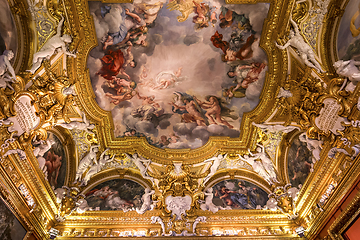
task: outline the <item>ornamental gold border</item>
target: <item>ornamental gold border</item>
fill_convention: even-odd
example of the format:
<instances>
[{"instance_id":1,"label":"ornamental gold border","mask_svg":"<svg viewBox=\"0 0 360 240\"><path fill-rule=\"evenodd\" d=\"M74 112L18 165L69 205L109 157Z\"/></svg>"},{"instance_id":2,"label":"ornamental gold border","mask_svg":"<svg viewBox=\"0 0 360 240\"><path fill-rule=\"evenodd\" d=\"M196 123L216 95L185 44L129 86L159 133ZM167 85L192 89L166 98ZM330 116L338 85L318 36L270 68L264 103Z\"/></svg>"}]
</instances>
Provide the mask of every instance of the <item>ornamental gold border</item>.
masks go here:
<instances>
[{"instance_id":1,"label":"ornamental gold border","mask_svg":"<svg viewBox=\"0 0 360 240\"><path fill-rule=\"evenodd\" d=\"M142 156L150 159L155 162L163 164L168 164L169 160L180 161L184 161L188 164L198 163L213 156L218 152L233 152L237 153L244 150L249 147L254 148L256 141L256 129L251 124L251 122L258 122L267 117L276 109L275 97L279 87L279 80L287 70L287 59L284 55L284 51L280 51L275 48L273 40L277 37L277 26L280 25L280 16L284 16L289 15L292 4L288 1L271 0L267 1L235 1L230 3L252 3L263 2L270 3L270 7L268 15L264 22L265 29L263 29L260 42L260 46L266 53L268 60L268 70L258 106L254 110L249 113L245 113L240 127L241 131L239 138L219 137L210 137L209 141L202 147L195 149L163 149L157 148L148 144L145 138L131 137L115 138L113 131L113 120L110 112L105 111L100 108L95 100L95 95L92 87L88 69L86 64L90 50L97 45L93 20L89 12L88 4L88 0L65 0L71 23L70 24L73 28L72 32L77 32L77 36L73 40L73 47L78 50L77 59L68 59L67 64L68 73L70 78L76 76L79 80L76 84L76 89L79 95L80 108L89 114L92 121L96 123L99 135L98 138L105 146L117 151L131 153L137 152ZM281 81L285 80L284 76Z\"/></svg>"},{"instance_id":2,"label":"ornamental gold border","mask_svg":"<svg viewBox=\"0 0 360 240\"><path fill-rule=\"evenodd\" d=\"M359 216L360 212L360 191L354 198L351 202L335 221L332 224L328 230L328 232L332 239L340 240L344 240L343 235L347 229L356 219Z\"/></svg>"}]
</instances>

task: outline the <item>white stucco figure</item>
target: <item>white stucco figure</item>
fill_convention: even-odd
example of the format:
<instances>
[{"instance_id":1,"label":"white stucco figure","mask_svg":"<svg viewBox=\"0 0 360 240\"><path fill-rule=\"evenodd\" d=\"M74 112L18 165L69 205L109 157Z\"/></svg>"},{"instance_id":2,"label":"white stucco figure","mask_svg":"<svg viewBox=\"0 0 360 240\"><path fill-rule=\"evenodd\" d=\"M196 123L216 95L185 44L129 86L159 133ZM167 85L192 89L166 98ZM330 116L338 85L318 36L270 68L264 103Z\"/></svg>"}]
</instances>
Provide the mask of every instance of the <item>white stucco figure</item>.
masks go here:
<instances>
[{"instance_id":1,"label":"white stucco figure","mask_svg":"<svg viewBox=\"0 0 360 240\"><path fill-rule=\"evenodd\" d=\"M159 223L161 225L162 231L162 235L166 234L165 233L165 224L164 224L162 219L158 216L152 216L151 219L151 224Z\"/></svg>"},{"instance_id":2,"label":"white stucco figure","mask_svg":"<svg viewBox=\"0 0 360 240\"><path fill-rule=\"evenodd\" d=\"M73 129L86 131L87 132L91 134L94 134L91 130L95 128L95 124L90 124L90 123L87 119L85 114L83 112L82 114L83 118L83 122L73 121L69 123L65 123L55 124L61 126L64 128L71 130Z\"/></svg>"},{"instance_id":3,"label":"white stucco figure","mask_svg":"<svg viewBox=\"0 0 360 240\"><path fill-rule=\"evenodd\" d=\"M266 133L273 132L281 132L288 133L296 129L300 130L300 128L298 127L292 126L274 125L261 124L257 124L253 122L252 125L253 125L261 129Z\"/></svg>"},{"instance_id":4,"label":"white stucco figure","mask_svg":"<svg viewBox=\"0 0 360 240\"><path fill-rule=\"evenodd\" d=\"M199 225L197 224L201 222L205 223L207 218L204 216L200 216L196 218L193 224L193 233L196 234L196 226Z\"/></svg>"},{"instance_id":5,"label":"white stucco figure","mask_svg":"<svg viewBox=\"0 0 360 240\"><path fill-rule=\"evenodd\" d=\"M290 90L285 90L285 89L281 87L277 96L277 98L285 97L284 98L292 97L293 95Z\"/></svg>"},{"instance_id":6,"label":"white stucco figure","mask_svg":"<svg viewBox=\"0 0 360 240\"><path fill-rule=\"evenodd\" d=\"M204 163L213 161L213 162L210 168L210 173L204 178L203 183L204 184L215 174L218 168L221 163L221 161L225 159L227 155L228 154L221 155L223 154L219 154L219 155L208 159L203 162L206 162Z\"/></svg>"},{"instance_id":7,"label":"white stucco figure","mask_svg":"<svg viewBox=\"0 0 360 240\"><path fill-rule=\"evenodd\" d=\"M293 26L294 30L290 30L289 38L288 42L284 45L283 46L279 45L275 42L275 44L278 48L282 50L290 46L296 48L301 59L304 61L305 65L315 69L319 72L325 72L321 67L319 63L315 58L315 55L312 49L304 40L300 32L296 23L290 17L290 21Z\"/></svg>"},{"instance_id":8,"label":"white stucco figure","mask_svg":"<svg viewBox=\"0 0 360 240\"><path fill-rule=\"evenodd\" d=\"M188 194L183 197L180 196L174 197L170 195L171 196L166 197L165 202L167 210L168 210L172 212L171 215L176 215L176 216L175 220L179 220L182 219L182 215L186 216L186 210L190 210L191 206L192 199L191 198Z\"/></svg>"},{"instance_id":9,"label":"white stucco figure","mask_svg":"<svg viewBox=\"0 0 360 240\"><path fill-rule=\"evenodd\" d=\"M256 149L257 153L254 154L250 152L250 149L248 149L249 153L251 157L255 157L259 159L261 159L263 165L265 169L271 177L271 181L275 183L275 182L278 183L277 176L272 160L270 158L266 153L264 146L257 144L258 147Z\"/></svg>"},{"instance_id":10,"label":"white stucco figure","mask_svg":"<svg viewBox=\"0 0 360 240\"><path fill-rule=\"evenodd\" d=\"M360 112L360 96L358 99L357 106L357 108Z\"/></svg>"},{"instance_id":11,"label":"white stucco figure","mask_svg":"<svg viewBox=\"0 0 360 240\"><path fill-rule=\"evenodd\" d=\"M296 201L297 198L299 193L299 189L295 187L292 187L287 190L288 195L290 195L294 202L295 201Z\"/></svg>"},{"instance_id":12,"label":"white stucco figure","mask_svg":"<svg viewBox=\"0 0 360 240\"><path fill-rule=\"evenodd\" d=\"M268 210L276 211L278 209L277 202L275 198L270 198L267 202L263 209L265 210L270 209Z\"/></svg>"},{"instance_id":13,"label":"white stucco figure","mask_svg":"<svg viewBox=\"0 0 360 240\"><path fill-rule=\"evenodd\" d=\"M299 140L307 144L307 148L312 152L313 158L313 163L320 160L320 155L322 148L323 141L309 138L307 137L306 133L301 133L303 134L299 135Z\"/></svg>"},{"instance_id":14,"label":"white stucco figure","mask_svg":"<svg viewBox=\"0 0 360 240\"><path fill-rule=\"evenodd\" d=\"M67 189L62 188L58 188L54 190L54 192L56 197L56 201L59 205L61 203L62 199L66 196L67 192Z\"/></svg>"},{"instance_id":15,"label":"white stucco figure","mask_svg":"<svg viewBox=\"0 0 360 240\"><path fill-rule=\"evenodd\" d=\"M346 150L341 148L334 147L330 149L328 153L328 157L330 158L334 158L336 154L336 153L340 152L345 154L346 155L350 156L350 155Z\"/></svg>"},{"instance_id":16,"label":"white stucco figure","mask_svg":"<svg viewBox=\"0 0 360 240\"><path fill-rule=\"evenodd\" d=\"M257 157L251 157L248 155L240 156L242 155L237 154L240 159L250 164L255 172L265 180L271 185L274 184L274 183L271 176L265 169L261 161L257 159L259 158Z\"/></svg>"},{"instance_id":17,"label":"white stucco figure","mask_svg":"<svg viewBox=\"0 0 360 240\"><path fill-rule=\"evenodd\" d=\"M200 208L205 211L207 211L208 210L213 212L214 213L215 213L220 210L224 210L229 208L224 208L220 206L217 206L212 202L214 194L213 193L213 188L209 188L210 189L206 189L208 190L204 192L205 198L205 202L201 201L204 202L200 204ZM231 210L231 207L230 208Z\"/></svg>"},{"instance_id":18,"label":"white stucco figure","mask_svg":"<svg viewBox=\"0 0 360 240\"><path fill-rule=\"evenodd\" d=\"M148 169L152 161L149 159L145 159L140 156L141 155L136 154L136 153L132 155L132 157L125 153L125 154L129 159L133 161L133 162L140 171L140 173L144 179L149 179L154 185L154 181L153 177L149 176L149 175L147 172ZM145 162L145 166L144 164Z\"/></svg>"},{"instance_id":19,"label":"white stucco figure","mask_svg":"<svg viewBox=\"0 0 360 240\"><path fill-rule=\"evenodd\" d=\"M62 36L61 35L61 31L63 24L64 20L63 16L58 25L56 35L52 36L43 46L40 50L33 55L33 63L32 68L28 71L34 74L36 70L40 67L43 60L46 59L50 59L51 56L60 48L61 48L61 50L64 54L75 58L76 56L75 54L71 53L67 50L66 44L72 42L72 40L71 36L66 34Z\"/></svg>"},{"instance_id":20,"label":"white stucco figure","mask_svg":"<svg viewBox=\"0 0 360 240\"><path fill-rule=\"evenodd\" d=\"M63 88L62 93L65 95L71 95L76 96L77 94L75 90L75 85L70 85L72 86Z\"/></svg>"},{"instance_id":21,"label":"white stucco figure","mask_svg":"<svg viewBox=\"0 0 360 240\"><path fill-rule=\"evenodd\" d=\"M152 190L148 188L145 188L145 192L143 196L142 195L142 200L143 204L142 204L141 208L136 208L136 212L140 214L142 214L149 210L152 210L154 207L154 205L150 203L152 203L151 197L155 192L155 190Z\"/></svg>"},{"instance_id":22,"label":"white stucco figure","mask_svg":"<svg viewBox=\"0 0 360 240\"><path fill-rule=\"evenodd\" d=\"M115 153L111 159L109 155L105 155L109 150L110 149L106 149L100 156L99 160L98 160L97 164L92 165L84 177L80 186L86 186L88 182L91 178L92 176L101 171L103 166L108 162L110 162L114 160L115 156Z\"/></svg>"},{"instance_id":23,"label":"white stucco figure","mask_svg":"<svg viewBox=\"0 0 360 240\"><path fill-rule=\"evenodd\" d=\"M336 73L340 75L341 76L348 78L355 87L358 81L360 81L360 72L358 67L356 66L360 66L360 61L355 61L353 59L346 61L340 60L334 63L333 65L336 71Z\"/></svg>"},{"instance_id":24,"label":"white stucco figure","mask_svg":"<svg viewBox=\"0 0 360 240\"><path fill-rule=\"evenodd\" d=\"M76 210L78 213L82 213L86 211L92 210L91 206L90 208L86 200L82 198L78 199L76 202L76 206L77 206Z\"/></svg>"},{"instance_id":25,"label":"white stucco figure","mask_svg":"<svg viewBox=\"0 0 360 240\"><path fill-rule=\"evenodd\" d=\"M10 82L15 82L16 80L16 75L14 70L10 62L10 61L14 56L14 52L13 54L12 50L5 50L1 56L0 54L0 88L4 88L8 87L12 90L15 91L9 83ZM11 76L8 76L10 75L6 72L10 72Z\"/></svg>"},{"instance_id":26,"label":"white stucco figure","mask_svg":"<svg viewBox=\"0 0 360 240\"><path fill-rule=\"evenodd\" d=\"M85 171L94 163L95 164L97 164L96 158L96 154L99 150L100 145L94 145L90 147L90 151L89 152L80 162L77 169L74 183L79 182L82 180L82 176Z\"/></svg>"},{"instance_id":27,"label":"white stucco figure","mask_svg":"<svg viewBox=\"0 0 360 240\"><path fill-rule=\"evenodd\" d=\"M52 145L56 143L55 142L53 139L48 139L45 141L40 141L40 145L34 148L33 152L38 161L40 169L44 172L45 175L47 175L47 168L45 164L46 163L46 159L44 158L44 154L51 149Z\"/></svg>"},{"instance_id":28,"label":"white stucco figure","mask_svg":"<svg viewBox=\"0 0 360 240\"><path fill-rule=\"evenodd\" d=\"M5 157L11 154L17 154L19 156L20 160L25 160L26 158L26 154L23 150L19 149L11 149L13 150L9 150L1 157Z\"/></svg>"}]
</instances>

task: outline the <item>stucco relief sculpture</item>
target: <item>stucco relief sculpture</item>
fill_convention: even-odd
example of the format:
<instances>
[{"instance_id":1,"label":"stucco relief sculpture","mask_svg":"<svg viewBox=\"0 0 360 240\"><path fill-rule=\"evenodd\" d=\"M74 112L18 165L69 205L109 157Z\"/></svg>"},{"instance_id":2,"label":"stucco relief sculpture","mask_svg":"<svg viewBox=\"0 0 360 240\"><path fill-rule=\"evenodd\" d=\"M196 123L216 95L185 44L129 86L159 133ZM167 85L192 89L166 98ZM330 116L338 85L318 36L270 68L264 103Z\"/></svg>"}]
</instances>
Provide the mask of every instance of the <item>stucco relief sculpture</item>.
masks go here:
<instances>
[{"instance_id":1,"label":"stucco relief sculpture","mask_svg":"<svg viewBox=\"0 0 360 240\"><path fill-rule=\"evenodd\" d=\"M78 213L82 213L86 211L93 210L88 204L86 200L82 198L79 198L76 202L76 210ZM82 197L84 197L83 194Z\"/></svg>"},{"instance_id":2,"label":"stucco relief sculpture","mask_svg":"<svg viewBox=\"0 0 360 240\"><path fill-rule=\"evenodd\" d=\"M248 149L250 157L255 157L255 159L260 159L264 168L269 175L270 177L271 182L276 183L278 183L277 176L273 163L269 156L266 153L264 146L257 144L256 153L254 153L254 154L250 152L250 149Z\"/></svg>"},{"instance_id":3,"label":"stucco relief sculpture","mask_svg":"<svg viewBox=\"0 0 360 240\"><path fill-rule=\"evenodd\" d=\"M70 130L74 129L81 130L85 131L90 134L94 134L91 130L95 128L95 124L91 124L90 121L87 120L85 113L82 113L83 121L84 122L72 121L69 123L65 123L55 124Z\"/></svg>"},{"instance_id":4,"label":"stucco relief sculpture","mask_svg":"<svg viewBox=\"0 0 360 240\"><path fill-rule=\"evenodd\" d=\"M136 153L132 155L132 157L125 153L125 154L127 157L128 158L133 161L133 162L140 171L140 173L144 179L148 179L149 180L154 184L154 178L150 176L147 172L148 169L152 161L149 159L145 159L140 156L141 155L136 154Z\"/></svg>"},{"instance_id":5,"label":"stucco relief sculpture","mask_svg":"<svg viewBox=\"0 0 360 240\"><path fill-rule=\"evenodd\" d=\"M196 225L197 227L198 223L202 222L205 223L207 218L204 216L200 216L196 218L193 224L193 228L192 228L194 235L196 235L196 231L195 231L196 229Z\"/></svg>"},{"instance_id":6,"label":"stucco relief sculpture","mask_svg":"<svg viewBox=\"0 0 360 240\"><path fill-rule=\"evenodd\" d=\"M100 145L93 145L92 147L91 145L89 152L80 162L77 169L74 184L77 182L81 182L82 180L82 176L85 172L92 164L93 163L97 165L96 154L99 150Z\"/></svg>"},{"instance_id":7,"label":"stucco relief sculpture","mask_svg":"<svg viewBox=\"0 0 360 240\"><path fill-rule=\"evenodd\" d=\"M293 97L293 95L290 90L284 89L282 86L279 90L279 92L277 96L277 98L278 98L285 97L283 98Z\"/></svg>"},{"instance_id":8,"label":"stucco relief sculpture","mask_svg":"<svg viewBox=\"0 0 360 240\"><path fill-rule=\"evenodd\" d=\"M258 157L251 157L248 155L246 155L242 156L238 154L238 156L241 160L250 164L255 172L265 180L271 185L274 184L274 183L271 176L266 170L261 160L258 159Z\"/></svg>"},{"instance_id":9,"label":"stucco relief sculpture","mask_svg":"<svg viewBox=\"0 0 360 240\"><path fill-rule=\"evenodd\" d=\"M326 71L322 70L321 66L317 60L315 59L315 55L312 49L304 40L302 36L296 23L290 17L290 21L293 27L293 30L290 30L289 39L283 46L280 45L275 42L275 44L278 48L282 50L287 48L291 46L297 49L299 55L306 65L317 70L317 71L322 73Z\"/></svg>"},{"instance_id":10,"label":"stucco relief sculpture","mask_svg":"<svg viewBox=\"0 0 360 240\"><path fill-rule=\"evenodd\" d=\"M13 87L8 83L11 82L16 82L16 75L14 70L10 62L10 61L14 56L14 54L12 50L5 50L1 56L0 57L0 88L6 89L4 88L8 87L12 90L15 91ZM10 77L9 74L6 72L8 72L12 75Z\"/></svg>"},{"instance_id":11,"label":"stucco relief sculpture","mask_svg":"<svg viewBox=\"0 0 360 240\"><path fill-rule=\"evenodd\" d=\"M107 162L110 162L114 160L115 156L115 153L110 159L110 156L105 154L110 150L108 149L106 149L100 156L100 157L97 163L94 163L90 168L82 180L82 182L80 186L86 186L91 177L97 173L100 172Z\"/></svg>"},{"instance_id":12,"label":"stucco relief sculpture","mask_svg":"<svg viewBox=\"0 0 360 240\"><path fill-rule=\"evenodd\" d=\"M161 225L162 231L162 235L165 235L166 231L165 230L165 224L164 224L162 219L158 216L152 216L151 219L151 224L154 224L159 223Z\"/></svg>"},{"instance_id":13,"label":"stucco relief sculpture","mask_svg":"<svg viewBox=\"0 0 360 240\"><path fill-rule=\"evenodd\" d=\"M186 210L190 210L191 206L192 199L191 198L189 195L185 195L184 197L179 197L181 196L174 197L170 195L171 196L166 197L165 201L166 207L166 208L173 213L171 214L176 216L175 220L179 220L182 219L182 216L186 216Z\"/></svg>"},{"instance_id":14,"label":"stucco relief sculpture","mask_svg":"<svg viewBox=\"0 0 360 240\"><path fill-rule=\"evenodd\" d=\"M76 56L75 54L71 53L67 50L66 44L72 42L72 40L71 36L66 34L62 36L61 37L61 32L64 20L63 16L58 25L56 35L52 36L43 46L40 50L33 55L33 59L32 68L28 71L34 74L36 70L40 67L43 60L45 59L49 60L54 53L60 48L63 53L64 54L75 58Z\"/></svg>"},{"instance_id":15,"label":"stucco relief sculpture","mask_svg":"<svg viewBox=\"0 0 360 240\"><path fill-rule=\"evenodd\" d=\"M231 207L224 208L220 206L216 206L213 202L214 193L213 192L213 188L210 188L206 190L208 191L204 191L205 198L205 202L203 201L201 201L200 208L205 211L208 210L214 213L215 213L220 210L231 209ZM193 230L195 234L195 229L193 229Z\"/></svg>"},{"instance_id":16,"label":"stucco relief sculpture","mask_svg":"<svg viewBox=\"0 0 360 240\"><path fill-rule=\"evenodd\" d=\"M323 141L309 138L306 134L307 133L303 133L299 136L299 140L307 144L307 148L312 152L313 159L313 163L320 160L320 155L322 148Z\"/></svg>"},{"instance_id":17,"label":"stucco relief sculpture","mask_svg":"<svg viewBox=\"0 0 360 240\"><path fill-rule=\"evenodd\" d=\"M257 124L253 122L252 125L253 125L259 128L264 132L266 133L273 132L281 132L288 133L294 130L295 129L300 130L300 128L298 127L292 126L274 125L261 124Z\"/></svg>"},{"instance_id":18,"label":"stucco relief sculpture","mask_svg":"<svg viewBox=\"0 0 360 240\"><path fill-rule=\"evenodd\" d=\"M136 208L136 212L140 214L142 214L149 210L150 210L154 209L154 205L152 203L151 197L155 192L155 190L150 190L149 188L145 188L145 192L141 199L142 199L143 203L141 207L142 208Z\"/></svg>"},{"instance_id":19,"label":"stucco relief sculpture","mask_svg":"<svg viewBox=\"0 0 360 240\"><path fill-rule=\"evenodd\" d=\"M360 72L358 66L360 66L360 61L355 61L353 59L346 61L340 60L334 63L333 65L338 75L345 77L351 82L344 88L348 91L354 91L357 84L360 80ZM345 81L342 88L340 90L345 86L346 82L347 81Z\"/></svg>"},{"instance_id":20,"label":"stucco relief sculpture","mask_svg":"<svg viewBox=\"0 0 360 240\"><path fill-rule=\"evenodd\" d=\"M223 154L219 154L219 155L206 160L203 162L209 162L213 161L213 162L210 168L210 172L203 180L203 184L205 184L216 172L221 162L222 161L226 158L227 154L221 155Z\"/></svg>"}]
</instances>

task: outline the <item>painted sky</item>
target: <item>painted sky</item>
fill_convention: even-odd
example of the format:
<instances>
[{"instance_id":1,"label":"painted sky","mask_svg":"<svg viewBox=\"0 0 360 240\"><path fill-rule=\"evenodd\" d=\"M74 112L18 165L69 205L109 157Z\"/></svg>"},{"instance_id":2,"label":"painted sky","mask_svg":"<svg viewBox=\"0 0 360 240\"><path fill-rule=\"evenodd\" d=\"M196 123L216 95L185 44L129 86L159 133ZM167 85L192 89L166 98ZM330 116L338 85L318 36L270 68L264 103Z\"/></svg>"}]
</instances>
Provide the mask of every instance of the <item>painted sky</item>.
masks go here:
<instances>
[{"instance_id":1,"label":"painted sky","mask_svg":"<svg viewBox=\"0 0 360 240\"><path fill-rule=\"evenodd\" d=\"M126 67L126 73L130 76L127 80L136 82L136 92L141 96L152 96L159 105L169 117L158 122L146 121L132 115L132 111L141 107L143 100L134 97L130 100L121 102L116 105L111 103L104 87L106 81L103 77L96 74L102 66L101 58L105 55L101 42L107 37L108 32L117 28L117 23L123 19L114 18L111 23L105 21L98 12L102 5L98 2L89 2L90 11L93 16L99 45L91 51L88 62L92 83L98 104L101 108L112 112L115 127L114 132L116 137L125 136L130 129L136 130L137 136L145 135L152 144L158 147L161 140L167 139L166 148L196 148L204 145L210 136L223 136L238 137L242 114L253 109L258 103L267 67L260 73L259 80L249 84L246 90L246 97L239 98L235 97L230 99L223 97L224 90L236 85L233 78L227 77L227 72L233 67L259 62L267 64L265 53L259 47L259 41L264 19L267 15L269 4L243 5L226 5L226 9L231 9L239 15L243 14L250 21L256 40L251 46L253 52L252 57L243 60L231 62L222 62L221 57L222 51L214 46L210 40L211 36L217 31L223 35L223 40L229 40L232 33L238 24L234 23L232 27L222 28L217 23L206 28L198 29L194 28L193 18L196 14L192 12L185 22L178 22L176 17L182 14L178 11L170 11L165 3L158 13L157 17L146 35L147 47L138 46L131 49L137 64L135 68ZM170 102L176 102L176 96L173 92L178 92L197 97L201 101L205 101L206 96L211 95L221 98L228 103L226 107L232 110L232 115L239 117L235 120L221 117L233 127L232 129L222 123L201 126L193 122L182 122L180 114L174 112ZM147 75L147 81L153 80L155 84L159 84L161 73L168 72L173 73L182 68L181 76L175 84L167 88L157 89L144 85L139 77L144 67L148 70ZM208 3L219 17L222 2L213 1ZM116 4L119 9L128 9L133 12L135 7L131 4ZM155 4L154 0L141 3ZM251 35L250 33L244 37L245 41ZM111 8L116 6L112 3ZM169 78L169 74L164 78Z\"/></svg>"}]
</instances>

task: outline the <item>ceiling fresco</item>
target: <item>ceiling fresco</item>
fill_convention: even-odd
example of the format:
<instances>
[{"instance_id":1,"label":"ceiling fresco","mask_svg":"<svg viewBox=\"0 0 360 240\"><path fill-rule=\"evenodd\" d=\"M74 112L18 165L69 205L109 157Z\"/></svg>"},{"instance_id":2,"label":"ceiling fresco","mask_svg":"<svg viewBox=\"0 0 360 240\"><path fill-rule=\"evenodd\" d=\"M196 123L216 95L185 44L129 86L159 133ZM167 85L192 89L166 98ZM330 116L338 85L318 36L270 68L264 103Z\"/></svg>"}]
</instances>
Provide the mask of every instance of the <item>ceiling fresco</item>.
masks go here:
<instances>
[{"instance_id":1,"label":"ceiling fresco","mask_svg":"<svg viewBox=\"0 0 360 240\"><path fill-rule=\"evenodd\" d=\"M99 45L90 52L87 65L90 70L90 76L97 102L101 108L111 112L114 125L114 137L135 136L145 136L150 144L163 148L198 148L205 144L211 136L220 136L239 137L241 118L244 112L250 111L258 104L267 66L267 59L265 53L259 46L260 37L264 20L268 12L269 4L263 3L252 5L225 5L220 1L205 3L189 1L178 2L138 2L131 4L103 4L99 2L89 2L90 13L94 19L97 40Z\"/></svg>"},{"instance_id":2,"label":"ceiling fresco","mask_svg":"<svg viewBox=\"0 0 360 240\"><path fill-rule=\"evenodd\" d=\"M124 237L196 239L200 236L218 238L320 239L319 234L344 197L356 182L360 171L360 132L359 53L358 44L360 32L359 2L355 0L271 0L267 1L245 0L230 1L172 0L97 1L79 0L1 0L0 43L0 199L9 211L0 214L0 219L15 219L2 224L3 234L12 235L14 227L23 229L20 239L119 239ZM360 194L345 213L328 227L326 239L336 239L350 223L360 199Z\"/></svg>"}]
</instances>

